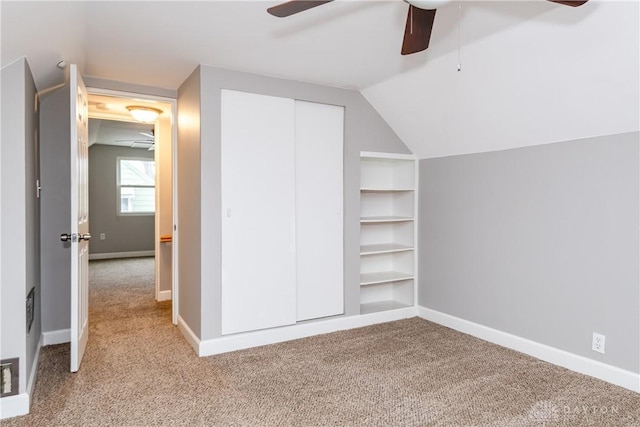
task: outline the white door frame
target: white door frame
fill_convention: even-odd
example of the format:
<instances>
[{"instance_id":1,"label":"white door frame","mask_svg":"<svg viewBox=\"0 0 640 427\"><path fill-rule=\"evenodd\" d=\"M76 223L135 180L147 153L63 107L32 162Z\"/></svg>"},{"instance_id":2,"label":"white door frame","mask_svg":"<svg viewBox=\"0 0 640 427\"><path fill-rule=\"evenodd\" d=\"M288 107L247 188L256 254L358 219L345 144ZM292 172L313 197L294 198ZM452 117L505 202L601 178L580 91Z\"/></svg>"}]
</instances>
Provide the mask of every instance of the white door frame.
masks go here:
<instances>
[{"instance_id":1,"label":"white door frame","mask_svg":"<svg viewBox=\"0 0 640 427\"><path fill-rule=\"evenodd\" d=\"M105 89L93 87L86 87L89 94L112 96L122 98L128 98L162 102L171 104L171 128L172 136L171 140L172 164L172 219L173 225L172 248L172 321L177 326L178 318L179 297L178 268L177 256L178 258L179 232L177 228L178 216L178 191L177 156L178 152L177 147L177 99L173 98L130 92ZM154 245L156 249L156 256L158 255L157 250L159 243L159 238L157 226L158 221L156 221ZM157 296L159 285L157 271L156 276L155 291Z\"/></svg>"}]
</instances>

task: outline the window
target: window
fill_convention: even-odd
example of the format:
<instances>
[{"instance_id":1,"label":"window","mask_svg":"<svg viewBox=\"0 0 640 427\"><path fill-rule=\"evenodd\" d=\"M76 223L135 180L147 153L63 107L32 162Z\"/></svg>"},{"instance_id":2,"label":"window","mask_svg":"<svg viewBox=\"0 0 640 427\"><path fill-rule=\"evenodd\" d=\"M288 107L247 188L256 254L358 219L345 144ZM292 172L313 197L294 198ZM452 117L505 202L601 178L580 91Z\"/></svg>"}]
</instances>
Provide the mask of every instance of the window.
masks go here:
<instances>
[{"instance_id":1,"label":"window","mask_svg":"<svg viewBox=\"0 0 640 427\"><path fill-rule=\"evenodd\" d=\"M153 159L118 158L117 165L117 171L118 201L119 199L118 213L124 215L129 215L154 214L155 210L155 163Z\"/></svg>"}]
</instances>

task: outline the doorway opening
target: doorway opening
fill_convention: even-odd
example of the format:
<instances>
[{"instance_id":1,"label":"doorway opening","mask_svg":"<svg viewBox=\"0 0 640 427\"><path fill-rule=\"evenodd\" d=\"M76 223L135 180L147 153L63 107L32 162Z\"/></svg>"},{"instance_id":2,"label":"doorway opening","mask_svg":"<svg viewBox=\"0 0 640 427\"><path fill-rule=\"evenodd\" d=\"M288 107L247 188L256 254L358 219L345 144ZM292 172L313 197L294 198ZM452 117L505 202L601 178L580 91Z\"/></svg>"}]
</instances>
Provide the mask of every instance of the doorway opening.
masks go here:
<instances>
[{"instance_id":1,"label":"doorway opening","mask_svg":"<svg viewBox=\"0 0 640 427\"><path fill-rule=\"evenodd\" d=\"M176 263L177 234L176 225L175 158L177 132L175 128L176 100L172 99L108 90L88 88L89 120L89 192L90 218L89 225L93 239L90 245L89 259L110 259L154 256L155 262L155 301L171 301L173 323L177 325L178 291ZM130 112L132 106L159 110L159 115L144 122L134 118Z\"/></svg>"}]
</instances>

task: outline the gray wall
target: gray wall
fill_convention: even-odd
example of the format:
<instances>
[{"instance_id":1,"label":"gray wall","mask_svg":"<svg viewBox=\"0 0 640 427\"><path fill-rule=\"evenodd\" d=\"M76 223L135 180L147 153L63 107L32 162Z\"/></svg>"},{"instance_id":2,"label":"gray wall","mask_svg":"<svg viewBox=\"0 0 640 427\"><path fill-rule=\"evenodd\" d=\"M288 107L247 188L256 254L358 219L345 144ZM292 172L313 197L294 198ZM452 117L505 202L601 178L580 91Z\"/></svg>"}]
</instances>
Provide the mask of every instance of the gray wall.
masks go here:
<instances>
[{"instance_id":1,"label":"gray wall","mask_svg":"<svg viewBox=\"0 0 640 427\"><path fill-rule=\"evenodd\" d=\"M60 234L70 232L70 168L69 142L71 137L69 116L70 106L69 85L48 94L41 101L40 125L41 133L41 156L43 160L41 166L42 191L41 200L41 244L43 257L41 261L42 279L42 295L44 303L42 308L43 322L43 331L48 332L62 330L70 328L70 288L69 279L71 272L71 261L70 242L60 242Z\"/></svg>"},{"instance_id":2,"label":"gray wall","mask_svg":"<svg viewBox=\"0 0 640 427\"><path fill-rule=\"evenodd\" d=\"M178 216L177 220L178 238L178 253L177 258L179 293L178 292L179 315L197 336L201 336L201 232L201 181L200 102L201 97L200 74L198 67L179 89L177 106L178 112L177 168L178 180ZM214 162L209 159L207 167L212 168L216 167ZM206 185L207 190L211 191L211 187Z\"/></svg>"},{"instance_id":3,"label":"gray wall","mask_svg":"<svg viewBox=\"0 0 640 427\"><path fill-rule=\"evenodd\" d=\"M420 164L419 263L419 305L631 371L640 372L639 254L639 133L635 132L498 152L422 160ZM592 332L606 335L606 354L602 355L591 350Z\"/></svg>"},{"instance_id":4,"label":"gray wall","mask_svg":"<svg viewBox=\"0 0 640 427\"><path fill-rule=\"evenodd\" d=\"M31 374L41 334L41 269L40 262L41 258L40 237L40 200L36 193L37 182L40 178L39 121L39 110L36 87L27 61L25 60L25 145L25 163L26 167L25 180L26 220L26 228L24 237L26 246L26 287L22 302L24 310L26 295L35 287L34 320L26 342L26 381Z\"/></svg>"},{"instance_id":5,"label":"gray wall","mask_svg":"<svg viewBox=\"0 0 640 427\"><path fill-rule=\"evenodd\" d=\"M191 215L189 224L180 210L180 241L185 242L185 228L189 229L188 234L197 236L198 245L191 249L194 256L200 248L202 262L194 257L188 261L191 268L201 272L200 283L194 281L199 278L193 277L194 285L201 287L200 299L190 297L189 301L200 302L201 323L198 335L202 340L220 337L221 277L221 264L220 241L221 230L220 203L220 89L229 89L329 104L345 106L344 188L344 253L345 315L359 315L359 210L359 151L373 151L409 153L407 148L359 92L251 74L218 69L202 65L179 90L179 102L188 95L193 107L200 102L200 139L195 132L192 139L194 146L190 148L193 161L197 162L196 157L199 153L200 171L192 170L189 177L183 177L184 172L179 165L178 170L181 190L185 185L196 194L192 197L200 199L200 204L191 207L200 211ZM183 297L187 290L182 278L185 262L181 252L180 260L180 314L184 317L185 309L196 309L183 306ZM196 111L182 114L179 107L179 129L188 120L195 120ZM184 203L185 191L179 191L180 205ZM180 165L184 161L182 147L178 154ZM186 244L180 244L181 251L185 248ZM198 81L201 87L198 95ZM179 146L185 142L181 140Z\"/></svg>"},{"instance_id":6,"label":"gray wall","mask_svg":"<svg viewBox=\"0 0 640 427\"><path fill-rule=\"evenodd\" d=\"M124 157L147 158L153 160L155 152L144 149L94 144L89 148L89 193L90 233L92 237L89 248L91 255L96 254L145 251L154 251L155 221L155 215L137 215L125 216L117 214L118 202L116 182L117 168L117 157ZM105 240L100 240L100 233L105 233Z\"/></svg>"},{"instance_id":7,"label":"gray wall","mask_svg":"<svg viewBox=\"0 0 640 427\"><path fill-rule=\"evenodd\" d=\"M40 302L41 298L39 228L40 208L35 189L38 176L38 110L35 85L27 60L22 58L3 68L1 77L2 97L1 191L2 195L1 240L1 341L0 358L18 357L20 365L19 393L25 392L41 333L41 323ZM28 292L35 286L35 317L31 332L27 335L25 301Z\"/></svg>"}]
</instances>

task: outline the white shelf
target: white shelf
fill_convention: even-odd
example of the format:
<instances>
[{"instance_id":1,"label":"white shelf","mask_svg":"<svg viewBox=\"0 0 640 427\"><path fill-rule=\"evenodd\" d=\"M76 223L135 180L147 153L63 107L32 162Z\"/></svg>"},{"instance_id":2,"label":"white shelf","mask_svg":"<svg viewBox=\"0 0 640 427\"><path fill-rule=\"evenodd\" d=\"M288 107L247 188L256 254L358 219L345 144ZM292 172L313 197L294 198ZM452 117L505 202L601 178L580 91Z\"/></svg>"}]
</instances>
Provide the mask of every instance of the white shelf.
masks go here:
<instances>
[{"instance_id":1,"label":"white shelf","mask_svg":"<svg viewBox=\"0 0 640 427\"><path fill-rule=\"evenodd\" d=\"M380 254L401 252L408 251L412 251L414 248L411 246L395 243L384 243L382 244L378 244L362 245L360 249L360 255L371 255Z\"/></svg>"},{"instance_id":2,"label":"white shelf","mask_svg":"<svg viewBox=\"0 0 640 427\"><path fill-rule=\"evenodd\" d=\"M379 153L361 153L361 173L360 188L415 188L415 157L411 156Z\"/></svg>"},{"instance_id":3,"label":"white shelf","mask_svg":"<svg viewBox=\"0 0 640 427\"><path fill-rule=\"evenodd\" d=\"M411 305L405 304L401 302L393 300L388 300L384 301L380 301L368 303L364 303L360 305L360 313L363 314L373 313L382 311L398 309L402 308L411 307Z\"/></svg>"},{"instance_id":4,"label":"white shelf","mask_svg":"<svg viewBox=\"0 0 640 427\"><path fill-rule=\"evenodd\" d=\"M366 217L361 217L361 223L384 223L399 222L403 222L414 221L414 217L396 216L368 216Z\"/></svg>"},{"instance_id":5,"label":"white shelf","mask_svg":"<svg viewBox=\"0 0 640 427\"><path fill-rule=\"evenodd\" d=\"M417 158L412 154L403 154L395 153L379 152L365 151L361 151L360 156L365 159L386 159L392 161L399 161L404 160L413 161Z\"/></svg>"},{"instance_id":6,"label":"white shelf","mask_svg":"<svg viewBox=\"0 0 640 427\"><path fill-rule=\"evenodd\" d=\"M360 313L363 314L404 308L413 306L416 300L415 289L416 242L417 192L417 164L414 156L383 153L362 152L360 166L360 256Z\"/></svg>"},{"instance_id":7,"label":"white shelf","mask_svg":"<svg viewBox=\"0 0 640 427\"><path fill-rule=\"evenodd\" d=\"M403 273L405 272L389 271L381 271L383 272L363 273L360 274L360 282L361 286L373 285L376 284L396 282L406 280L410 280L414 278L413 274Z\"/></svg>"},{"instance_id":8,"label":"white shelf","mask_svg":"<svg viewBox=\"0 0 640 427\"><path fill-rule=\"evenodd\" d=\"M361 188L360 191L364 193L383 193L404 192L410 192L415 190L412 188L390 188L392 189L386 188Z\"/></svg>"}]
</instances>

